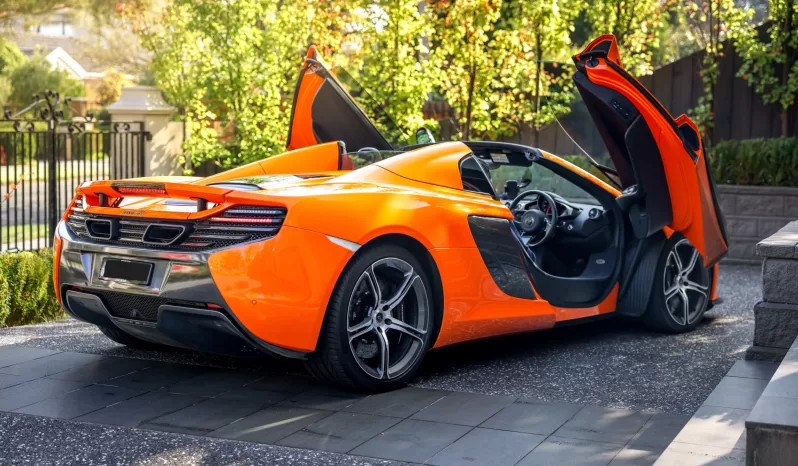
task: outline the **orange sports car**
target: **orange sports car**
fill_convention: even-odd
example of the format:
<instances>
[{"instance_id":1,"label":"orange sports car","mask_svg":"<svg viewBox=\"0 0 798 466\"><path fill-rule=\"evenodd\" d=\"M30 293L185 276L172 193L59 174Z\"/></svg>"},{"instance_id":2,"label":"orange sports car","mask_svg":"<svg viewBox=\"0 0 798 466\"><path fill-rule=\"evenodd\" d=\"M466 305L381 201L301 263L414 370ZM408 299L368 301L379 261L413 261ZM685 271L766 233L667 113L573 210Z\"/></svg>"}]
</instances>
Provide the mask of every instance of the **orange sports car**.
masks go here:
<instances>
[{"instance_id":1,"label":"orange sports car","mask_svg":"<svg viewBox=\"0 0 798 466\"><path fill-rule=\"evenodd\" d=\"M98 326L110 339L134 347L170 346L237 355L266 353L305 360L310 373L330 382L374 390L394 387L412 379L428 349L486 337L551 328L566 323L619 314L637 317L666 332L691 331L716 299L717 262L727 249L724 228L697 126L684 115L674 118L640 83L624 71L614 36L601 36L574 57L576 85L609 152L614 168L600 167L617 183L616 187L562 159L533 147L500 142L469 141L436 143L426 140L412 147L395 147L383 136L311 49L299 76L286 153L206 178L171 177L89 182L80 186L57 231L55 281L59 298L70 315Z\"/></svg>"}]
</instances>

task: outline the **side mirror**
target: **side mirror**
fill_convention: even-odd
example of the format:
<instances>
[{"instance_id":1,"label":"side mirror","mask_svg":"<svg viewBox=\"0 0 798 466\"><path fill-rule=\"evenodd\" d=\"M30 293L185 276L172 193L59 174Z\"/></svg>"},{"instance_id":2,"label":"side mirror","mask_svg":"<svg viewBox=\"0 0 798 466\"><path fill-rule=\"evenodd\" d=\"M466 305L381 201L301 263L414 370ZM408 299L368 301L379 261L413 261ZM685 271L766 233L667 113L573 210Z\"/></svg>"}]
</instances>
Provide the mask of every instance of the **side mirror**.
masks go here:
<instances>
[{"instance_id":1,"label":"side mirror","mask_svg":"<svg viewBox=\"0 0 798 466\"><path fill-rule=\"evenodd\" d=\"M435 142L434 136L432 134L426 127L422 127L416 131L415 137L417 144L430 144Z\"/></svg>"},{"instance_id":2,"label":"side mirror","mask_svg":"<svg viewBox=\"0 0 798 466\"><path fill-rule=\"evenodd\" d=\"M519 185L517 180L507 180L504 187L504 193L508 200L512 200L516 198L519 194Z\"/></svg>"}]
</instances>

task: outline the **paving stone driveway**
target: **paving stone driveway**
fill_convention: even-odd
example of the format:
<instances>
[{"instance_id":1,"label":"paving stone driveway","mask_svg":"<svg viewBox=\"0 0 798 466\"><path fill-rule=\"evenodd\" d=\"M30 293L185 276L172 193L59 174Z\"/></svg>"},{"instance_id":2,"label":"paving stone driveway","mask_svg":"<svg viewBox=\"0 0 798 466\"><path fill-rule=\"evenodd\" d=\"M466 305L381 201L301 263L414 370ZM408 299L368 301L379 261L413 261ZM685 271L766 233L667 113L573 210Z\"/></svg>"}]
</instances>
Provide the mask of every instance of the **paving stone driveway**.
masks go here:
<instances>
[{"instance_id":1,"label":"paving stone driveway","mask_svg":"<svg viewBox=\"0 0 798 466\"><path fill-rule=\"evenodd\" d=\"M303 376L232 370L14 346L0 347L0 411L87 422L286 446L407 462L440 465L595 465L651 465L686 423L690 416L642 412L520 398L410 387L384 394L368 395L330 388Z\"/></svg>"}]
</instances>

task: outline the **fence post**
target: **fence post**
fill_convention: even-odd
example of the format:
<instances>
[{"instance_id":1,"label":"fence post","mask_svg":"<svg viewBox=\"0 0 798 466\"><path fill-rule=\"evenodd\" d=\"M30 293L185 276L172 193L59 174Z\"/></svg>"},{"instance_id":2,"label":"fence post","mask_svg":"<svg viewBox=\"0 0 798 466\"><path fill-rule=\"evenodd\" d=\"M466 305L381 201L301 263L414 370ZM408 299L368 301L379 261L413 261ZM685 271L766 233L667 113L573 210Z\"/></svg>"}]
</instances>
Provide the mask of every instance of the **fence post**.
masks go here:
<instances>
[{"instance_id":1,"label":"fence post","mask_svg":"<svg viewBox=\"0 0 798 466\"><path fill-rule=\"evenodd\" d=\"M159 89L151 86L132 86L123 88L119 100L107 108L113 122L141 122L143 126L142 130L149 133L147 140L140 141L143 146L143 176L179 175L183 172L179 164L182 142L182 123L168 121L175 111L174 107L165 102Z\"/></svg>"},{"instance_id":2,"label":"fence post","mask_svg":"<svg viewBox=\"0 0 798 466\"><path fill-rule=\"evenodd\" d=\"M48 189L50 197L48 200L48 207L49 211L48 220L49 247L53 247L54 241L54 236L59 218L58 187L58 176L57 163L58 159L57 136L57 119L51 118L48 122L48 132L49 146L47 165L48 163Z\"/></svg>"}]
</instances>

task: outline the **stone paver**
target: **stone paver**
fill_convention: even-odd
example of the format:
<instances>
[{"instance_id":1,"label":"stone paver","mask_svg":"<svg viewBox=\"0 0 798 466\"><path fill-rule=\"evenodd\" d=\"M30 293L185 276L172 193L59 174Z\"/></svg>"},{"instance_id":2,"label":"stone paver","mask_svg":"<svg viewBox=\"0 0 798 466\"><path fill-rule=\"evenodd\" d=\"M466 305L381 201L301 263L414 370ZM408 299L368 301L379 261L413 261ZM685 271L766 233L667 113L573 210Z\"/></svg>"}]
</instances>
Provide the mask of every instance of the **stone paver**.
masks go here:
<instances>
[{"instance_id":1,"label":"stone paver","mask_svg":"<svg viewBox=\"0 0 798 466\"><path fill-rule=\"evenodd\" d=\"M307 377L242 370L205 368L198 366L64 352L42 351L0 346L0 411L141 429L341 453L389 461L432 464L440 466L465 464L526 465L565 464L600 465L651 464L686 422L686 416L648 413L520 398L411 387L373 395L325 386ZM757 368L743 367L738 369L754 378L759 373Z\"/></svg>"}]
</instances>

